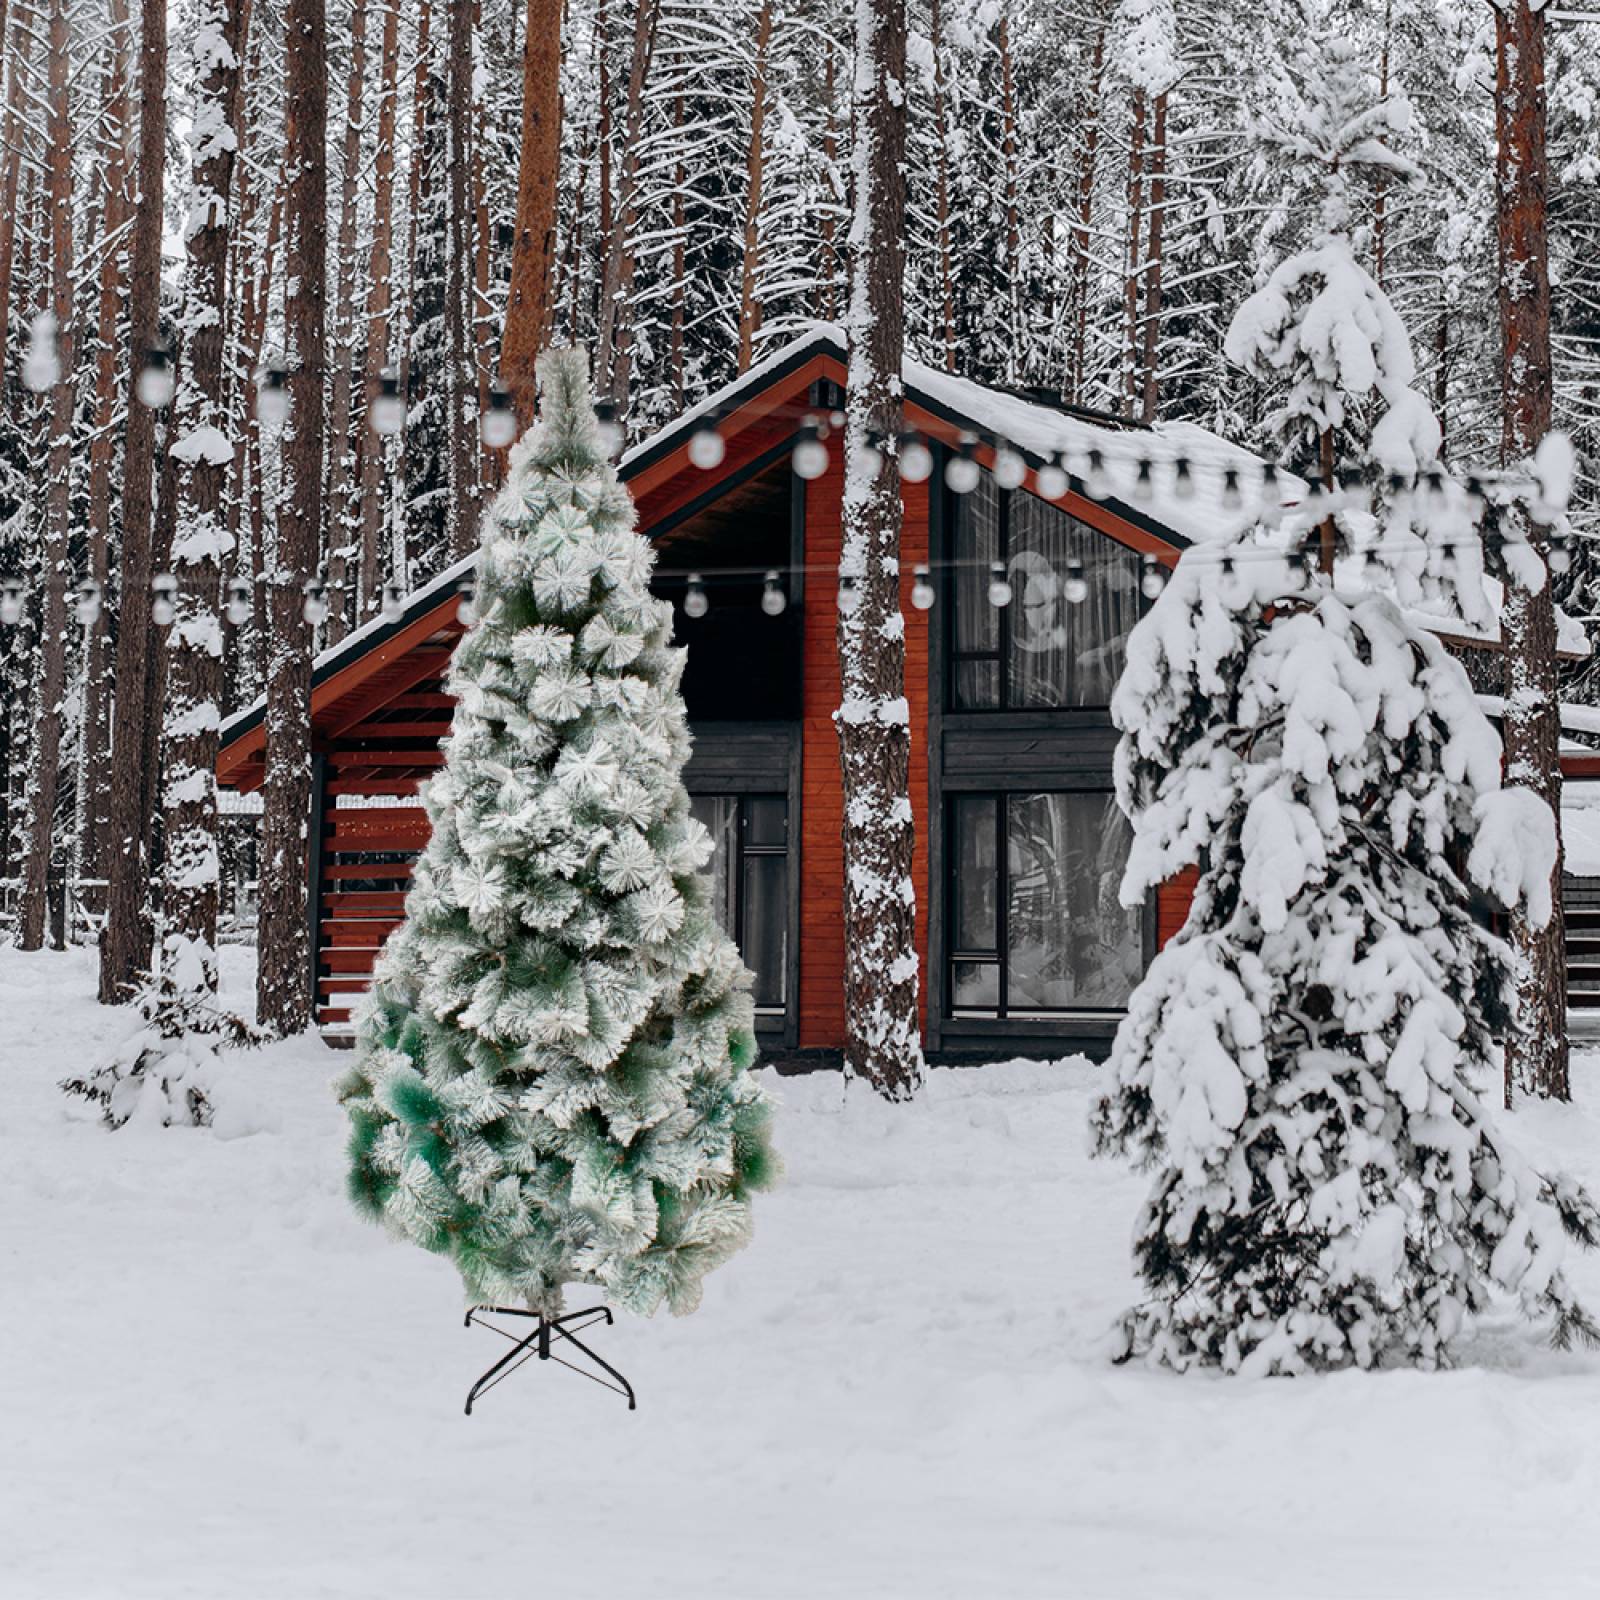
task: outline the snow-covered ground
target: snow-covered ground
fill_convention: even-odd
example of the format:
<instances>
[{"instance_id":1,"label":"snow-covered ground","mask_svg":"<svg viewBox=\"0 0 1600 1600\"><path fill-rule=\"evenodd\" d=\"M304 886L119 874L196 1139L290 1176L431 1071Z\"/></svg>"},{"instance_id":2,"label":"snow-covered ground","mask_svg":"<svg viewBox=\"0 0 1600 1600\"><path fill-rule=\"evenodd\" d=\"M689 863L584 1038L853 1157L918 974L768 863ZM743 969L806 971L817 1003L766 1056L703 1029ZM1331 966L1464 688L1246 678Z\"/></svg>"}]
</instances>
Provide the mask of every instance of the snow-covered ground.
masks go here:
<instances>
[{"instance_id":1,"label":"snow-covered ground","mask_svg":"<svg viewBox=\"0 0 1600 1600\"><path fill-rule=\"evenodd\" d=\"M685 1321L620 1319L599 1346L636 1384L640 1410L556 1367L530 1364L463 1418L463 1395L501 1342L464 1328L452 1269L356 1220L341 1195L343 1127L326 1085L339 1060L313 1040L273 1047L252 1062L280 1129L225 1141L201 1132L109 1134L70 1117L54 1080L93 1061L126 1020L95 1005L89 957L0 951L3 1290L0 1294L0 1594L8 1598L487 1600L487 1596L838 1597L1427 1597L1600 1595L1600 1354L1554 1354L1508 1316L1480 1329L1461 1370L1251 1382L1108 1367L1097 1345L1133 1291L1126 1250L1141 1181L1085 1156L1084 1120L1095 1071L1084 1062L936 1072L926 1101L906 1110L842 1096L834 1075L780 1081L786 1184L761 1201L754 1245L709 1278L703 1309ZM1600 1057L1580 1062L1578 1108L1522 1111L1531 1144L1600 1182ZM1600 1310L1600 1261L1586 1260L1574 1278ZM243 952L227 951L235 999L249 988Z\"/></svg>"}]
</instances>

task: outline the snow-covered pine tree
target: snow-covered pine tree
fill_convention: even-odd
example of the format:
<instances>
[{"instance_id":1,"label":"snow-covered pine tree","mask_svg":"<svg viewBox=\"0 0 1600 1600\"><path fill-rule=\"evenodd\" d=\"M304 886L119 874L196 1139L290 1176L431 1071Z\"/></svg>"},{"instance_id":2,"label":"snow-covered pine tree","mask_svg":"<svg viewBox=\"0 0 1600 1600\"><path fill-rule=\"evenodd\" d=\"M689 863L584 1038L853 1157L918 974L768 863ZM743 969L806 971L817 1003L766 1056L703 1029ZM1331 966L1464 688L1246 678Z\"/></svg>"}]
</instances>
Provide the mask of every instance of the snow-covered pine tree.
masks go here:
<instances>
[{"instance_id":1,"label":"snow-covered pine tree","mask_svg":"<svg viewBox=\"0 0 1600 1600\"><path fill-rule=\"evenodd\" d=\"M1432 1367L1496 1290L1515 1295L1528 1316L1550 1316L1557 1344L1600 1336L1559 1270L1564 1230L1588 1245L1600 1242L1600 1211L1571 1180L1534 1171L1494 1121L1501 1043L1517 1026L1511 953L1474 915L1482 901L1548 920L1555 840L1548 808L1529 790L1501 787L1501 742L1477 705L1464 670L1381 591L1342 594L1312 577L1305 543L1366 537L1366 549L1411 582L1452 573L1481 592L1466 494L1441 476L1439 489L1399 495L1373 519L1324 498L1230 546L1196 546L1132 637L1116 697L1118 795L1136 833L1122 892L1130 905L1184 867L1200 874L1188 922L1153 962L1112 1047L1111 1086L1092 1114L1097 1152L1124 1155L1156 1175L1136 1228L1135 1261L1152 1296L1122 1319L1122 1355L1264 1373L1402 1361ZM1351 425L1375 388L1383 406L1370 449L1387 470L1433 471L1438 425L1412 389L1410 344L1387 299L1351 255L1342 200L1351 154L1375 139L1376 118L1358 111L1350 52L1334 39L1306 75L1306 141L1345 153L1327 162L1323 233L1244 306L1228 342L1238 358L1289 383L1282 429L1314 473L1329 463L1335 430L1352 461Z\"/></svg>"},{"instance_id":2,"label":"snow-covered pine tree","mask_svg":"<svg viewBox=\"0 0 1600 1600\"><path fill-rule=\"evenodd\" d=\"M750 980L731 941L715 927L703 867L712 847L691 813L680 773L689 750L679 650L670 647L671 610L648 592L653 557L596 433L583 356L565 349L541 358L542 420L512 455L510 480L486 519L475 594L479 621L456 652L449 686L458 703L443 770L423 791L433 836L416 868L403 925L386 944L358 1024L357 1061L338 1091L352 1120L350 1191L359 1209L417 1244L452 1257L471 1301L516 1301L554 1315L567 1282L595 1283L630 1310L693 1310L703 1276L748 1239L751 1193L773 1177L768 1103L749 1071L756 1057Z\"/></svg>"}]
</instances>

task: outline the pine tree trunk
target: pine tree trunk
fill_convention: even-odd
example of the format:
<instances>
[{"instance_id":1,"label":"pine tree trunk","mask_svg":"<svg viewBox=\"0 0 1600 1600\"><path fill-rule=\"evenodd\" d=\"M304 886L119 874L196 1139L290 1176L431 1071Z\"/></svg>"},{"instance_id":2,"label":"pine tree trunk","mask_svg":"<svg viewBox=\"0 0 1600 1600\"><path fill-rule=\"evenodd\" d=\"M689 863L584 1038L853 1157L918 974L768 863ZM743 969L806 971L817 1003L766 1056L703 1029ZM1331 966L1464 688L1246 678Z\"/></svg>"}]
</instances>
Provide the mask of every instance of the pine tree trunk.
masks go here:
<instances>
[{"instance_id":1,"label":"pine tree trunk","mask_svg":"<svg viewBox=\"0 0 1600 1600\"><path fill-rule=\"evenodd\" d=\"M998 23L998 42L1002 81L1002 154L1004 197L1007 312L1005 335L1004 368L1008 380L1014 381L1019 375L1023 341L1022 314L1022 267L1020 241L1017 122L1014 65L1007 15L1002 11Z\"/></svg>"},{"instance_id":2,"label":"pine tree trunk","mask_svg":"<svg viewBox=\"0 0 1600 1600\"><path fill-rule=\"evenodd\" d=\"M677 154L674 165L672 208L673 247L672 260L673 281L672 286L669 343L669 370L674 413L681 412L685 405L686 258L687 221L685 199L687 175L682 156L681 132L684 126L684 96L680 86L674 96L673 121Z\"/></svg>"},{"instance_id":3,"label":"pine tree trunk","mask_svg":"<svg viewBox=\"0 0 1600 1600\"><path fill-rule=\"evenodd\" d=\"M425 148L428 120L428 86L432 54L430 34L433 0L421 0L415 39L415 58L412 69L411 139L407 181L407 237L404 267L406 289L405 312L399 338L399 386L409 412L412 388L412 348L408 329L414 329L416 320L417 270L421 216L425 198L425 180L430 164L426 158ZM398 537L402 550L409 551L408 509L401 494ZM404 483L404 462L395 461L396 481ZM398 582L398 568L409 562L396 562Z\"/></svg>"},{"instance_id":4,"label":"pine tree trunk","mask_svg":"<svg viewBox=\"0 0 1600 1600\"><path fill-rule=\"evenodd\" d=\"M1497 36L1496 114L1500 318L1502 335L1503 453L1508 464L1531 454L1551 427L1552 371L1547 211L1546 101L1543 11L1528 0L1506 0L1494 6ZM1507 1081L1542 1097L1569 1099L1566 997L1567 984L1560 839L1559 690L1553 593L1549 577L1535 592L1511 574L1507 579L1502 621L1506 710L1504 732L1507 782L1527 786L1546 799L1556 819L1558 847L1553 876L1553 915L1547 927L1536 928L1520 913L1511 919L1510 937L1518 959L1519 1002L1528 1035L1507 1044ZM1526 537L1541 557L1548 557L1548 530L1518 509L1510 537Z\"/></svg>"},{"instance_id":5,"label":"pine tree trunk","mask_svg":"<svg viewBox=\"0 0 1600 1600\"><path fill-rule=\"evenodd\" d=\"M3 142L0 146L0 244L0 373L10 371L11 352L8 347L12 292L15 273L19 189L22 167L23 120L25 109L24 77L32 54L32 36L20 3L11 21L12 35L7 51L7 87ZM0 31L0 44L4 43L4 33Z\"/></svg>"},{"instance_id":6,"label":"pine tree trunk","mask_svg":"<svg viewBox=\"0 0 1600 1600\"><path fill-rule=\"evenodd\" d=\"M826 43L824 97L826 106L823 143L824 169L829 188L821 222L821 254L819 273L823 291L821 314L824 321L831 323L837 319L837 284L839 269L839 253L836 240L837 226L835 208L840 197L834 188L837 173L838 135L836 108L836 82L835 46L831 36Z\"/></svg>"},{"instance_id":7,"label":"pine tree trunk","mask_svg":"<svg viewBox=\"0 0 1600 1600\"><path fill-rule=\"evenodd\" d=\"M388 359L393 288L393 197L399 61L398 6L384 2L381 75L375 166L372 267L367 308L365 387L369 407L379 388ZM386 441L372 435L362 453L359 504L360 528L360 569L354 617L359 626L376 610L380 584L384 467L387 453Z\"/></svg>"},{"instance_id":8,"label":"pine tree trunk","mask_svg":"<svg viewBox=\"0 0 1600 1600\"><path fill-rule=\"evenodd\" d=\"M221 558L229 544L223 501L232 454L195 448L205 429L228 439L223 379L230 192L236 153L229 116L241 45L239 8L225 0L213 0L208 11L195 19L200 38L216 42L197 62L196 121L227 129L193 150L192 197L185 293L185 380L180 392L173 457L178 464L178 531L172 554L172 571L179 585L176 619L169 633L163 752L163 981L167 990L214 994L217 981L215 949L218 897L216 772L223 682L220 607Z\"/></svg>"},{"instance_id":9,"label":"pine tree trunk","mask_svg":"<svg viewBox=\"0 0 1600 1600\"><path fill-rule=\"evenodd\" d=\"M1124 282L1124 313L1123 414L1131 415L1140 393L1139 370L1139 299L1143 213L1144 150L1146 133L1146 93L1141 87L1133 90L1128 185L1127 253Z\"/></svg>"},{"instance_id":10,"label":"pine tree trunk","mask_svg":"<svg viewBox=\"0 0 1600 1600\"><path fill-rule=\"evenodd\" d=\"M48 176L51 307L56 323L58 377L50 398L48 474L45 492L42 578L44 583L40 670L24 807L28 819L17 942L27 952L43 948L59 779L66 672L67 588L70 576L69 528L74 412L72 166L69 93L70 37L66 0L51 0L49 19L47 168Z\"/></svg>"},{"instance_id":11,"label":"pine tree trunk","mask_svg":"<svg viewBox=\"0 0 1600 1600\"><path fill-rule=\"evenodd\" d=\"M330 646L342 640L350 624L349 570L357 557L358 512L350 494L356 478L356 446L352 431L354 388L352 369L357 268L358 183L363 129L362 107L366 68L367 0L352 0L350 15L350 59L343 135L339 219L336 247L337 291L333 321L328 486L326 513L328 521L328 615L325 638Z\"/></svg>"},{"instance_id":12,"label":"pine tree trunk","mask_svg":"<svg viewBox=\"0 0 1600 1600\"><path fill-rule=\"evenodd\" d=\"M752 364L755 337L760 327L762 310L758 294L761 242L761 214L763 199L768 58L773 21L773 0L762 0L757 23L756 49L752 83L752 120L746 160L746 202L744 222L737 362L737 372L746 372Z\"/></svg>"},{"instance_id":13,"label":"pine tree trunk","mask_svg":"<svg viewBox=\"0 0 1600 1600\"><path fill-rule=\"evenodd\" d=\"M913 863L914 829L909 798L909 722L904 691L904 624L900 605L899 554L903 506L892 454L903 425L906 0L866 0L857 9L854 123L856 188L851 279L841 577L853 577L859 598L852 611L841 604L837 630L842 697L838 714L844 818L846 1072L865 1080L888 1100L914 1096L923 1076L919 1023ZM881 471L868 469L873 443L883 452Z\"/></svg>"},{"instance_id":14,"label":"pine tree trunk","mask_svg":"<svg viewBox=\"0 0 1600 1600\"><path fill-rule=\"evenodd\" d=\"M1096 32L1090 81L1087 90L1084 137L1077 179L1077 216L1073 239L1072 294L1073 331L1068 358L1068 395L1074 402L1082 400L1087 373L1087 339L1088 335L1091 231L1102 103L1105 33L1103 25Z\"/></svg>"},{"instance_id":15,"label":"pine tree trunk","mask_svg":"<svg viewBox=\"0 0 1600 1600\"><path fill-rule=\"evenodd\" d=\"M930 34L933 74L934 129L936 148L936 226L938 242L941 308L941 340L944 370L954 373L956 366L955 300L949 188L950 156L941 0L931 0Z\"/></svg>"},{"instance_id":16,"label":"pine tree trunk","mask_svg":"<svg viewBox=\"0 0 1600 1600\"><path fill-rule=\"evenodd\" d=\"M536 402L535 359L549 339L554 320L558 188L560 172L561 121L560 72L562 0L529 0L523 59L523 95L514 245L501 359L502 378L510 389L520 428L526 428L533 420Z\"/></svg>"},{"instance_id":17,"label":"pine tree trunk","mask_svg":"<svg viewBox=\"0 0 1600 1600\"><path fill-rule=\"evenodd\" d=\"M148 692L150 658L159 645L150 625L157 417L131 390L158 335L166 125L166 0L142 0L139 89L140 125L137 164L138 196L134 203L128 286L130 349L123 458L121 565L112 736L107 917L101 943L99 998L104 1003L121 1003L140 972L149 967L147 905L152 817L144 775L144 753L156 711Z\"/></svg>"},{"instance_id":18,"label":"pine tree trunk","mask_svg":"<svg viewBox=\"0 0 1600 1600\"><path fill-rule=\"evenodd\" d=\"M316 569L322 517L326 284L326 25L324 0L289 0L286 8L287 70L285 325L288 341L290 414L286 423L277 546L270 576L270 657L267 670L266 745L257 1011L260 1022L285 1034L303 1031L310 1022L312 981L308 924L308 819L311 813L310 699L312 632L304 617L304 585Z\"/></svg>"},{"instance_id":19,"label":"pine tree trunk","mask_svg":"<svg viewBox=\"0 0 1600 1600\"><path fill-rule=\"evenodd\" d=\"M1162 293L1162 254L1167 160L1166 137L1168 94L1162 90L1154 99L1149 165L1148 247L1145 267L1143 345L1142 420L1148 423L1156 419L1159 403L1159 366Z\"/></svg>"},{"instance_id":20,"label":"pine tree trunk","mask_svg":"<svg viewBox=\"0 0 1600 1600\"><path fill-rule=\"evenodd\" d=\"M478 443L473 424L477 391L469 313L471 244L470 175L472 56L472 6L462 3L447 7L447 87L445 172L448 200L448 236L445 301L447 448L449 476L449 548L452 561L471 553L477 542Z\"/></svg>"}]
</instances>

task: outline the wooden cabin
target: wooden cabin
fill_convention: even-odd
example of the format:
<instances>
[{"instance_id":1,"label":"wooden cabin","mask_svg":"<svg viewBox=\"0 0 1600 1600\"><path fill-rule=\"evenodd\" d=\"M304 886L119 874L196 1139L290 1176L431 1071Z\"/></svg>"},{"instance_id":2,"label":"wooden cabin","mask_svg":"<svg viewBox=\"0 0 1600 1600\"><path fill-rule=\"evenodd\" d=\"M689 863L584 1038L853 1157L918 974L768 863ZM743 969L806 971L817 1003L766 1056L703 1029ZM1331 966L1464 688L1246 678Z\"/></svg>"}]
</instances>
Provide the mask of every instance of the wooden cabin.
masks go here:
<instances>
[{"instance_id":1,"label":"wooden cabin","mask_svg":"<svg viewBox=\"0 0 1600 1600\"><path fill-rule=\"evenodd\" d=\"M1103 1052L1151 956L1184 922L1190 884L1177 880L1129 911L1117 899L1130 834L1111 793L1115 733L1107 710L1128 632L1144 609L1147 560L1170 566L1187 544L1237 523L1233 489L1262 483L1258 458L1191 424L1140 426L993 389L908 362L905 422L931 444L935 468L926 482L906 485L902 556L925 1047L937 1059ZM677 639L690 648L684 686L695 743L685 782L716 843L716 898L753 974L763 1044L774 1058L826 1057L844 1042L841 794L833 716L840 696L835 634L843 465L836 431L820 476L800 476L791 458L810 421L837 413L847 369L838 332L819 328L625 454L619 468L658 556L658 592L674 602ZM315 794L311 867L317 1020L331 1043L348 1034L353 998L365 987L380 943L399 921L412 861L429 832L415 789L439 764L453 704L443 690L469 558L409 596L398 616L372 621L315 661L313 696ZM263 781L264 717L259 703L224 724L220 781L246 792ZM1080 464L1099 451L1107 480L1044 499L1037 476L1058 449ZM711 420L726 444L720 463L706 470L690 461L690 439ZM981 468L976 489L957 495L942 470L950 452L966 452ZM1012 489L995 483L996 449L1020 453L1027 475ZM765 570L780 570L787 606L775 617L760 606ZM910 602L915 564L931 564L935 599L928 610ZM709 609L697 618L684 610L689 574L702 572ZM1004 568L1016 596L1002 608L988 598L991 562ZM1089 596L1069 604L1060 586L1080 565Z\"/></svg>"}]
</instances>

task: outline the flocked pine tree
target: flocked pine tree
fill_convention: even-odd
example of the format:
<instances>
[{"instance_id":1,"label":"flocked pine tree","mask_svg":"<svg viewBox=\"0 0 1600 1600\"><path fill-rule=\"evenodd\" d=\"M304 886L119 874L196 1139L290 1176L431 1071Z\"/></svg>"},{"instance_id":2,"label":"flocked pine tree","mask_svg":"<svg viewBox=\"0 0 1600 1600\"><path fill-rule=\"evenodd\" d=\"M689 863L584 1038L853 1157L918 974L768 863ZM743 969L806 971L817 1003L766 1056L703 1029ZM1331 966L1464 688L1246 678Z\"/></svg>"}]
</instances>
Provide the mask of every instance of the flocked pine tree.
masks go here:
<instances>
[{"instance_id":1,"label":"flocked pine tree","mask_svg":"<svg viewBox=\"0 0 1600 1600\"><path fill-rule=\"evenodd\" d=\"M714 924L703 867L712 849L680 779L689 744L669 607L649 594L652 550L633 530L633 507L601 450L582 356L567 349L541 358L542 420L513 454L509 481L484 524L475 598L479 619L455 654L449 689L458 701L444 768L423 791L433 835L416 868L403 925L386 944L358 1025L358 1060L339 1088L352 1122L350 1192L361 1210L417 1244L452 1257L472 1302L519 1302L553 1316L568 1282L594 1283L633 1311L693 1310L703 1276L748 1239L751 1193L773 1176L768 1103L749 1072L756 1055L749 977L732 942Z\"/></svg>"},{"instance_id":2,"label":"flocked pine tree","mask_svg":"<svg viewBox=\"0 0 1600 1600\"><path fill-rule=\"evenodd\" d=\"M1322 235L1243 307L1228 344L1236 359L1288 381L1282 425L1315 471L1339 429L1345 458L1370 470L1349 434L1374 389L1384 407L1370 446L1386 472L1423 476L1372 516L1331 495L1229 547L1197 546L1132 636L1115 703L1118 796L1136 832L1122 893L1130 905L1186 866L1200 875L1187 925L1153 962L1113 1045L1110 1087L1093 1112L1096 1148L1155 1171L1134 1240L1137 1266L1152 1296L1122 1321L1123 1354L1256 1372L1448 1360L1451 1342L1496 1290L1515 1295L1529 1316L1551 1316L1556 1342L1600 1336L1560 1273L1563 1233L1600 1243L1600 1213L1579 1187L1531 1169L1493 1118L1502 1043L1517 1027L1511 953L1474 915L1483 902L1542 921L1551 916L1552 817L1537 795L1501 784L1501 742L1477 705L1464 670L1383 591L1345 590L1316 577L1305 546L1363 539L1372 562L1405 585L1430 580L1482 591L1467 496L1437 468L1437 424L1413 389L1410 344L1384 294L1351 257L1343 199L1348 160L1328 161ZM1354 99L1348 54L1335 42L1308 83L1307 145L1344 146Z\"/></svg>"}]
</instances>

